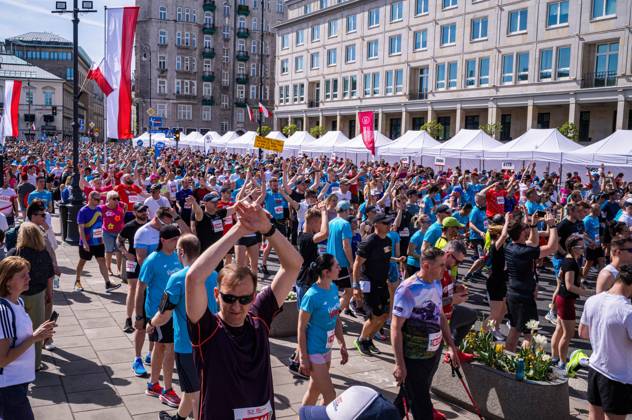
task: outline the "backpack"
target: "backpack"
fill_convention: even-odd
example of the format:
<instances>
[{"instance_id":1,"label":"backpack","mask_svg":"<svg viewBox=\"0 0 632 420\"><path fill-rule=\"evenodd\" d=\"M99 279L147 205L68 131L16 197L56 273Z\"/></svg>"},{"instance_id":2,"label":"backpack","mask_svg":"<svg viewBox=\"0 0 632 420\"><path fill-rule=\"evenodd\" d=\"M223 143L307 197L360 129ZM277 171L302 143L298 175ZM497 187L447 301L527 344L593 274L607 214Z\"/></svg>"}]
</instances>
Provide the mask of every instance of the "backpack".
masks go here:
<instances>
[{"instance_id":1,"label":"backpack","mask_svg":"<svg viewBox=\"0 0 632 420\"><path fill-rule=\"evenodd\" d=\"M5 245L7 250L10 250L16 247L19 230L20 225L16 225L5 232Z\"/></svg>"},{"instance_id":2,"label":"backpack","mask_svg":"<svg viewBox=\"0 0 632 420\"><path fill-rule=\"evenodd\" d=\"M8 301L4 298L0 298L0 307L6 308L8 312L11 316L11 323L12 329L11 327L12 340L10 348L14 348L17 340L17 333L16 318L15 313L12 307ZM0 321L6 326L6 319L1 319L0 317ZM3 374L3 368L0 368L0 375ZM19 299L20 305L24 305L21 299Z\"/></svg>"}]
</instances>

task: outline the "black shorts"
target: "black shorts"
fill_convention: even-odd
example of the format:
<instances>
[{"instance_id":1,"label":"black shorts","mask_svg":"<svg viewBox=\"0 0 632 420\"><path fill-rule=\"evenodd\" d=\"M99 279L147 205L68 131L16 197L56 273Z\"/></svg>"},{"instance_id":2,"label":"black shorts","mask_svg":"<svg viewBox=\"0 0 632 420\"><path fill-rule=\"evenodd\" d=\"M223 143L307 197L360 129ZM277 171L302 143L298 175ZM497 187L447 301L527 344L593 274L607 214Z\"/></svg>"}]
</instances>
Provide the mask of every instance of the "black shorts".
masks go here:
<instances>
[{"instance_id":1,"label":"black shorts","mask_svg":"<svg viewBox=\"0 0 632 420\"><path fill-rule=\"evenodd\" d=\"M277 229L283 236L287 236L287 220L283 219L282 220L278 220L274 219L273 222Z\"/></svg>"},{"instance_id":2,"label":"black shorts","mask_svg":"<svg viewBox=\"0 0 632 420\"><path fill-rule=\"evenodd\" d=\"M364 300L364 308L366 313L371 317L373 316L378 317L388 313L390 308L390 296L388 288L386 285L379 287L374 287L373 284L371 292L363 294Z\"/></svg>"},{"instance_id":3,"label":"black shorts","mask_svg":"<svg viewBox=\"0 0 632 420\"><path fill-rule=\"evenodd\" d=\"M260 233L257 233L253 236L245 236L238 239L237 244L238 245L242 246L249 247L260 244L262 241L262 237Z\"/></svg>"},{"instance_id":4,"label":"black shorts","mask_svg":"<svg viewBox=\"0 0 632 420\"><path fill-rule=\"evenodd\" d=\"M184 393L192 393L200 390L200 386L199 373L195 366L192 353L179 353L175 352L175 359L181 391Z\"/></svg>"},{"instance_id":5,"label":"black shorts","mask_svg":"<svg viewBox=\"0 0 632 420\"><path fill-rule=\"evenodd\" d=\"M339 289L343 289L350 288L351 286L350 274L348 268L344 267L343 266L340 270L338 279L333 281Z\"/></svg>"},{"instance_id":6,"label":"black shorts","mask_svg":"<svg viewBox=\"0 0 632 420\"><path fill-rule=\"evenodd\" d=\"M606 413L618 415L623 415L632 414L632 385L614 381L601 374L592 368L589 368L587 394L587 398L590 404L600 407Z\"/></svg>"},{"instance_id":7,"label":"black shorts","mask_svg":"<svg viewBox=\"0 0 632 420\"><path fill-rule=\"evenodd\" d=\"M94 255L95 258L103 258L105 255L105 247L103 243L98 245L90 245L90 251L86 251L83 246L79 246L79 255L80 259L90 261Z\"/></svg>"},{"instance_id":8,"label":"black shorts","mask_svg":"<svg viewBox=\"0 0 632 420\"><path fill-rule=\"evenodd\" d=\"M507 291L507 287L506 282L493 279L488 279L486 285L487 294L490 301L502 301L506 297Z\"/></svg>"},{"instance_id":9,"label":"black shorts","mask_svg":"<svg viewBox=\"0 0 632 420\"><path fill-rule=\"evenodd\" d=\"M599 247L593 249L591 248L586 248L585 256L587 261L595 262L600 258L604 258L605 254L603 249L600 245Z\"/></svg>"},{"instance_id":10,"label":"black shorts","mask_svg":"<svg viewBox=\"0 0 632 420\"><path fill-rule=\"evenodd\" d=\"M174 341L173 318L170 318L167 323L159 327L155 327L153 333L149 334L149 341L154 342L166 344L173 343ZM147 326L147 320L144 325Z\"/></svg>"},{"instance_id":11,"label":"black shorts","mask_svg":"<svg viewBox=\"0 0 632 420\"><path fill-rule=\"evenodd\" d=\"M526 326L529 321L534 320L539 321L536 302L533 300L530 301L514 299L508 296L507 299L507 304L508 310L511 316L511 325L521 331L522 333L527 334L531 332Z\"/></svg>"}]
</instances>

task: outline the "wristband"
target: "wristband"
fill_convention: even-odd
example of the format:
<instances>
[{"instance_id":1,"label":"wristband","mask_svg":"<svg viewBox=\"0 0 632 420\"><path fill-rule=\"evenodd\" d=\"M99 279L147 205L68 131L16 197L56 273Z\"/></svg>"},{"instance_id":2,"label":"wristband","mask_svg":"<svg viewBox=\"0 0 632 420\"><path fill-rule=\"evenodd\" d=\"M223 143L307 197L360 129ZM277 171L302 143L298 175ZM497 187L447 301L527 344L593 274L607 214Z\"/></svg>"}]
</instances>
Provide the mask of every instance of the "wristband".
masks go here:
<instances>
[{"instance_id":1,"label":"wristband","mask_svg":"<svg viewBox=\"0 0 632 420\"><path fill-rule=\"evenodd\" d=\"M537 224L532 224L534 225L529 225L530 228L537 228Z\"/></svg>"},{"instance_id":2,"label":"wristband","mask_svg":"<svg viewBox=\"0 0 632 420\"><path fill-rule=\"evenodd\" d=\"M273 235L276 231L276 226L273 224L272 224L270 230L268 232L261 234L265 237L269 237Z\"/></svg>"},{"instance_id":3,"label":"wristband","mask_svg":"<svg viewBox=\"0 0 632 420\"><path fill-rule=\"evenodd\" d=\"M360 287L359 283L355 282L353 283L352 283L351 287L353 288L351 289L355 289L359 290L360 288Z\"/></svg>"},{"instance_id":4,"label":"wristband","mask_svg":"<svg viewBox=\"0 0 632 420\"><path fill-rule=\"evenodd\" d=\"M141 321L145 319L143 316L136 315L135 320L137 321Z\"/></svg>"}]
</instances>

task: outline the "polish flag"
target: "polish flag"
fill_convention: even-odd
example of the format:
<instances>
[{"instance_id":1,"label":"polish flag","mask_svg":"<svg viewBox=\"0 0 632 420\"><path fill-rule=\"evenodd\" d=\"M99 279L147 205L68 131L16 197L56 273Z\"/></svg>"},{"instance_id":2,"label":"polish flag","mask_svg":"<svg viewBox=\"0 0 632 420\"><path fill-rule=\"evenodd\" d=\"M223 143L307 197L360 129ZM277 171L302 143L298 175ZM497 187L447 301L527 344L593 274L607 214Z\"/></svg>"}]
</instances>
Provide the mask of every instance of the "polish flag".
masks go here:
<instances>
[{"instance_id":1,"label":"polish flag","mask_svg":"<svg viewBox=\"0 0 632 420\"><path fill-rule=\"evenodd\" d=\"M102 69L104 61L102 59L98 66L93 66L88 72L87 79L94 80L104 94L108 96L112 93L114 89L113 89L108 81L105 77Z\"/></svg>"},{"instance_id":2,"label":"polish flag","mask_svg":"<svg viewBox=\"0 0 632 420\"><path fill-rule=\"evenodd\" d=\"M0 122L0 144L5 145L5 137L17 137L19 132L19 119L18 114L20 97L22 85L22 81L14 80L6 80L4 90L4 109L2 119Z\"/></svg>"},{"instance_id":3,"label":"polish flag","mask_svg":"<svg viewBox=\"0 0 632 420\"><path fill-rule=\"evenodd\" d=\"M270 113L267 109L263 104L259 102L258 105L259 110L265 118L270 118Z\"/></svg>"},{"instance_id":4,"label":"polish flag","mask_svg":"<svg viewBox=\"0 0 632 420\"><path fill-rule=\"evenodd\" d=\"M358 117L360 125L360 130L363 142L366 148L370 151L373 156L375 156L375 144L374 121L374 115L373 111L358 112Z\"/></svg>"},{"instance_id":5,"label":"polish flag","mask_svg":"<svg viewBox=\"0 0 632 420\"><path fill-rule=\"evenodd\" d=\"M248 113L249 119L252 123L254 120L254 115L252 109L248 106L250 105L246 104L247 111Z\"/></svg>"},{"instance_id":6,"label":"polish flag","mask_svg":"<svg viewBox=\"0 0 632 420\"><path fill-rule=\"evenodd\" d=\"M136 26L139 11L139 7L126 7L122 8L106 8L106 54L100 72L103 78L112 90L107 96L107 127L106 134L108 138L129 139L133 137L131 125L132 109L132 89L131 76L132 56ZM93 72L93 77L98 77L98 72ZM102 89L101 84L97 81Z\"/></svg>"}]
</instances>

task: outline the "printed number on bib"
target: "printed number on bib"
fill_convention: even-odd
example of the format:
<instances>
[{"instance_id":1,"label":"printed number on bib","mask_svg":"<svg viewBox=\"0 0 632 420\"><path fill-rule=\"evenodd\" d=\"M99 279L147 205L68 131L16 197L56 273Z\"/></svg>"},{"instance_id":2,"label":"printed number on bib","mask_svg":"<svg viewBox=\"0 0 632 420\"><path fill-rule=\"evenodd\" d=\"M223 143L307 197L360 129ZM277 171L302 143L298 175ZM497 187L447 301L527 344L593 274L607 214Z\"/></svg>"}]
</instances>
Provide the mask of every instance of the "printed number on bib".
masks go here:
<instances>
[{"instance_id":1,"label":"printed number on bib","mask_svg":"<svg viewBox=\"0 0 632 420\"><path fill-rule=\"evenodd\" d=\"M103 236L103 232L101 228L98 228L93 230L93 238L98 239L102 238Z\"/></svg>"},{"instance_id":2,"label":"printed number on bib","mask_svg":"<svg viewBox=\"0 0 632 420\"><path fill-rule=\"evenodd\" d=\"M487 230L489 225L488 220L486 220L483 222L483 226L485 230Z\"/></svg>"},{"instance_id":3,"label":"printed number on bib","mask_svg":"<svg viewBox=\"0 0 632 420\"><path fill-rule=\"evenodd\" d=\"M283 206L275 206L274 209L275 214L280 215L284 214L283 213Z\"/></svg>"},{"instance_id":4,"label":"printed number on bib","mask_svg":"<svg viewBox=\"0 0 632 420\"><path fill-rule=\"evenodd\" d=\"M318 244L317 246L318 254L321 255L325 254L327 251L327 245L325 244Z\"/></svg>"},{"instance_id":5,"label":"printed number on bib","mask_svg":"<svg viewBox=\"0 0 632 420\"><path fill-rule=\"evenodd\" d=\"M361 291L364 293L370 293L371 291L371 282L369 281L363 280L359 282Z\"/></svg>"},{"instance_id":6,"label":"printed number on bib","mask_svg":"<svg viewBox=\"0 0 632 420\"><path fill-rule=\"evenodd\" d=\"M504 205L505 201L503 196L499 196L498 198L497 196L497 204L500 205Z\"/></svg>"},{"instance_id":7,"label":"printed number on bib","mask_svg":"<svg viewBox=\"0 0 632 420\"><path fill-rule=\"evenodd\" d=\"M441 343L442 339L442 334L441 332L437 332L435 333L430 333L428 337L428 350L429 352L433 352L437 351Z\"/></svg>"},{"instance_id":8,"label":"printed number on bib","mask_svg":"<svg viewBox=\"0 0 632 420\"><path fill-rule=\"evenodd\" d=\"M272 416L272 408L269 400L267 403L261 406L257 407L241 408L237 409L233 409L234 415L234 420L271 420Z\"/></svg>"},{"instance_id":9,"label":"printed number on bib","mask_svg":"<svg viewBox=\"0 0 632 420\"><path fill-rule=\"evenodd\" d=\"M213 220L212 223L214 232L216 233L223 232L223 225L222 220Z\"/></svg>"},{"instance_id":10,"label":"printed number on bib","mask_svg":"<svg viewBox=\"0 0 632 420\"><path fill-rule=\"evenodd\" d=\"M129 195L128 198L130 203L133 203L140 202L140 197L136 195Z\"/></svg>"},{"instance_id":11,"label":"printed number on bib","mask_svg":"<svg viewBox=\"0 0 632 420\"><path fill-rule=\"evenodd\" d=\"M400 231L400 237L409 237L409 229L407 228L405 228Z\"/></svg>"},{"instance_id":12,"label":"printed number on bib","mask_svg":"<svg viewBox=\"0 0 632 420\"><path fill-rule=\"evenodd\" d=\"M137 266L137 262L128 260L127 262L126 260L126 270L128 273L132 273L135 272Z\"/></svg>"},{"instance_id":13,"label":"printed number on bib","mask_svg":"<svg viewBox=\"0 0 632 420\"><path fill-rule=\"evenodd\" d=\"M331 330L327 332L327 340L326 347L327 349L331 349L333 346L335 335L335 330Z\"/></svg>"}]
</instances>

